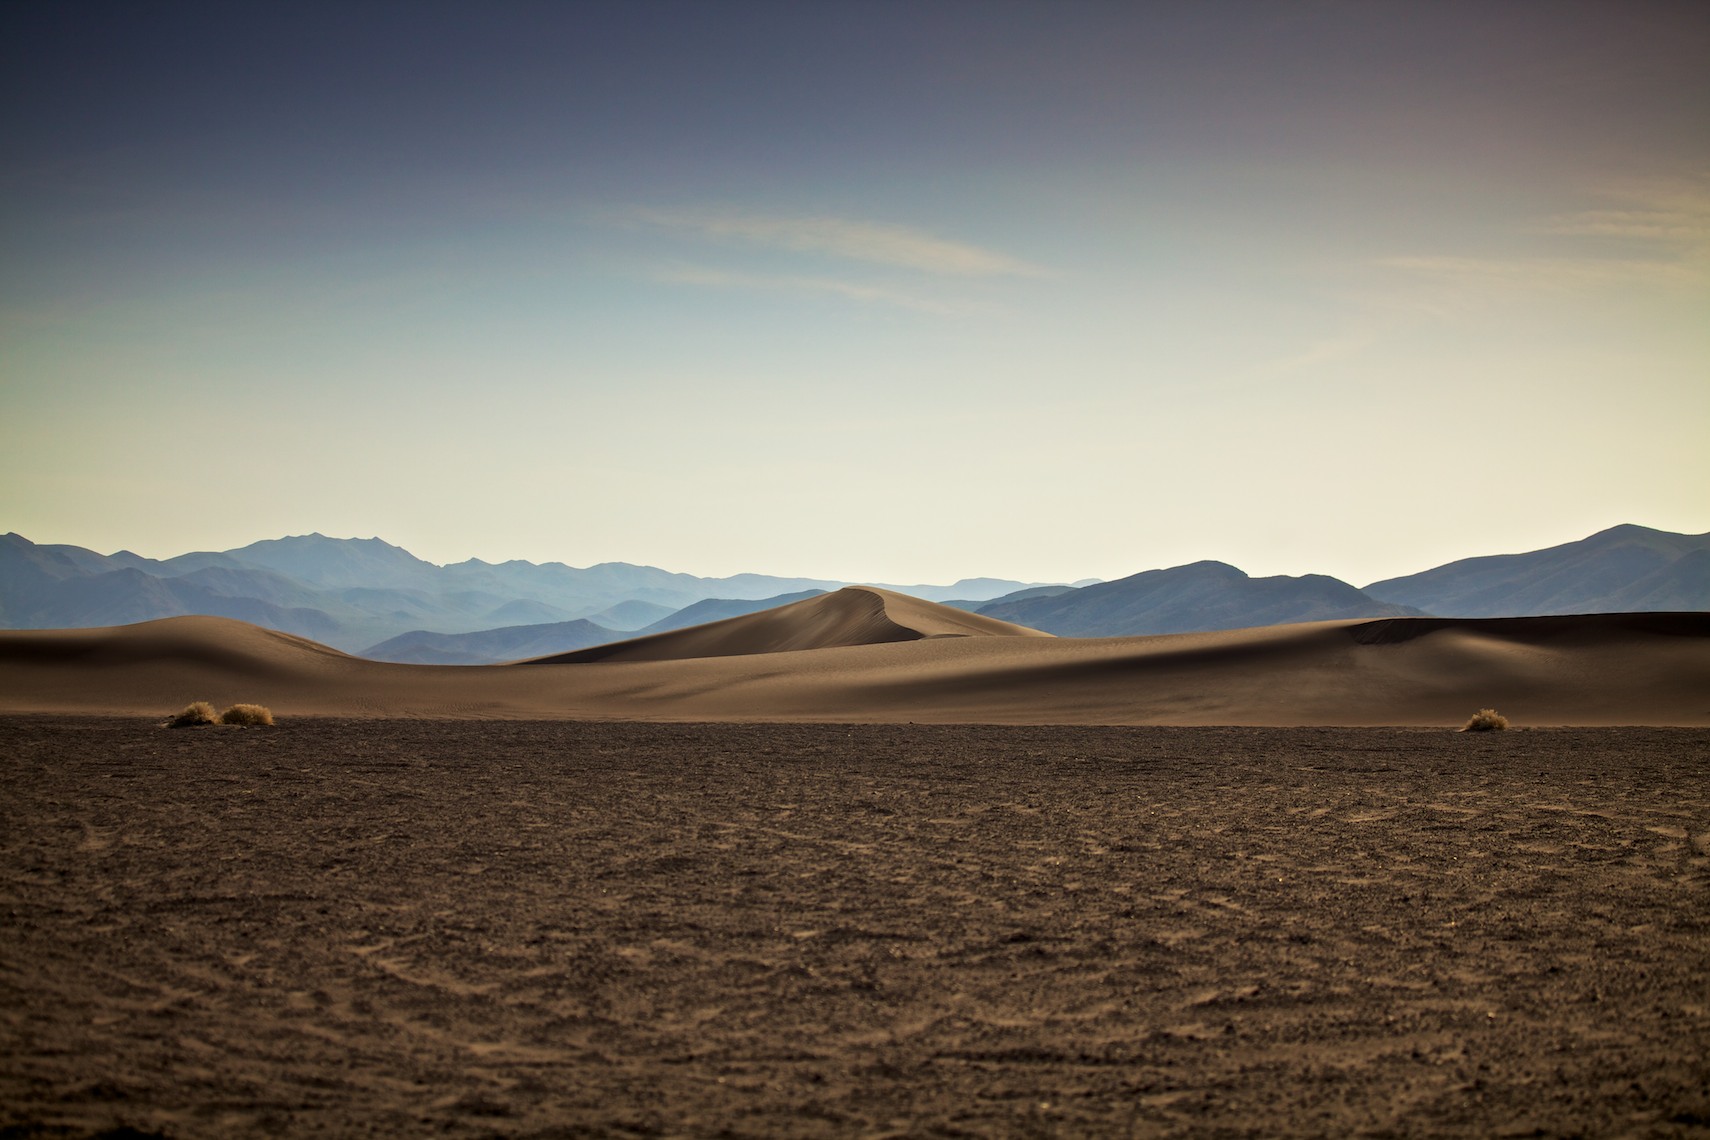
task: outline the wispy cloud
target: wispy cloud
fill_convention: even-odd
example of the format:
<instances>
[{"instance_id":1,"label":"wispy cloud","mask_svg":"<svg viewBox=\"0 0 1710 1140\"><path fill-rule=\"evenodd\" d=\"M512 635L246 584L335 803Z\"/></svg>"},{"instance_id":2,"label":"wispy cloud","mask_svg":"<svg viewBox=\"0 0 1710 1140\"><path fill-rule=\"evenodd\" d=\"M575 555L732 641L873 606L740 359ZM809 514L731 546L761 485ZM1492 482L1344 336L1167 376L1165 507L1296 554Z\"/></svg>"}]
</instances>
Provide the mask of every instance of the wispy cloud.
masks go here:
<instances>
[{"instance_id":1,"label":"wispy cloud","mask_svg":"<svg viewBox=\"0 0 1710 1140\"><path fill-rule=\"evenodd\" d=\"M773 275L738 273L695 265L677 265L654 271L653 277L661 282L708 287L815 293L838 296L859 302L891 305L922 312L947 313L957 310L953 304L892 288L819 276Z\"/></svg>"},{"instance_id":2,"label":"wispy cloud","mask_svg":"<svg viewBox=\"0 0 1710 1140\"><path fill-rule=\"evenodd\" d=\"M1671 261L1636 259L1600 259L1557 257L1506 258L1484 258L1449 256L1409 256L1380 259L1381 266L1431 275L1440 279L1518 290L1557 292L1635 283L1688 284L1703 278L1701 269Z\"/></svg>"},{"instance_id":3,"label":"wispy cloud","mask_svg":"<svg viewBox=\"0 0 1710 1140\"><path fill-rule=\"evenodd\" d=\"M1695 177L1628 181L1599 188L1598 196L1607 204L1602 208L1567 213L1548 218L1539 227L1542 232L1563 236L1617 239L1649 246L1656 252L1670 251L1681 257L1703 256L1710 248L1710 171Z\"/></svg>"},{"instance_id":4,"label":"wispy cloud","mask_svg":"<svg viewBox=\"0 0 1710 1140\"><path fill-rule=\"evenodd\" d=\"M1631 181L1617 186L1603 186L1593 196L1601 203L1592 208L1553 215L1529 227L1531 232L1558 239L1559 254L1492 258L1446 254L1398 255L1377 260L1381 268L1397 270L1436 287L1429 297L1413 297L1413 302L1438 311L1449 311L1480 300L1503 295L1592 292L1600 289L1633 287L1692 288L1710 281L1710 175L1698 177Z\"/></svg>"},{"instance_id":5,"label":"wispy cloud","mask_svg":"<svg viewBox=\"0 0 1710 1140\"><path fill-rule=\"evenodd\" d=\"M634 209L625 216L634 223L689 232L708 239L743 242L801 253L822 255L940 275L971 277L1042 274L1044 269L1003 253L939 237L910 227L852 219L821 216L784 216L729 212L673 211Z\"/></svg>"},{"instance_id":6,"label":"wispy cloud","mask_svg":"<svg viewBox=\"0 0 1710 1140\"><path fill-rule=\"evenodd\" d=\"M1689 211L1592 210L1558 216L1549 220L1540 227L1543 232L1566 236L1609 237L1648 242L1698 244L1710 239L1710 216L1695 216Z\"/></svg>"},{"instance_id":7,"label":"wispy cloud","mask_svg":"<svg viewBox=\"0 0 1710 1140\"><path fill-rule=\"evenodd\" d=\"M1356 356L1371 346L1379 337L1376 331L1363 331L1335 337L1328 337L1311 342L1295 353L1269 361L1258 371L1267 375L1279 376L1313 369Z\"/></svg>"}]
</instances>

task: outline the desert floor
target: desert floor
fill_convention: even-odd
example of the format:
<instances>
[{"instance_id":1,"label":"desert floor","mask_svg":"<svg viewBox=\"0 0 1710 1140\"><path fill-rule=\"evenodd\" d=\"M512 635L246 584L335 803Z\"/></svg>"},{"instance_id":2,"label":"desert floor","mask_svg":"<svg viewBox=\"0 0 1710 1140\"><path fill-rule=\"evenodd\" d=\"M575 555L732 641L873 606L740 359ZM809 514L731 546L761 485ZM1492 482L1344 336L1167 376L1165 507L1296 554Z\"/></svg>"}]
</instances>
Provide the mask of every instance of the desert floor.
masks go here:
<instances>
[{"instance_id":1,"label":"desert floor","mask_svg":"<svg viewBox=\"0 0 1710 1140\"><path fill-rule=\"evenodd\" d=\"M84 1135L122 1126L177 1137L260 1135L636 1136L1710 1135L1710 730L1548 729L1462 736L1442 729L1089 728L724 725L299 719L268 729L165 730L146 720L1 717L0 1136Z\"/></svg>"}]
</instances>

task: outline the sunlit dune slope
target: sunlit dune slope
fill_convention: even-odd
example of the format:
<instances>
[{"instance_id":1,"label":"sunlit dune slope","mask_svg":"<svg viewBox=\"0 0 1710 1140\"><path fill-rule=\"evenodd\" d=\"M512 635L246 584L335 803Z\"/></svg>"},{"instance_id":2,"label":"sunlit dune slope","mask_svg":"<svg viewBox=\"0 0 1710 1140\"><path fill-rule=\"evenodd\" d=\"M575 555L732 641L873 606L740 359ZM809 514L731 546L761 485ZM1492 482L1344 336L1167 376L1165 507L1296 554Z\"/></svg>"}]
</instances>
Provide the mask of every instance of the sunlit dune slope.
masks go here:
<instances>
[{"instance_id":1,"label":"sunlit dune slope","mask_svg":"<svg viewBox=\"0 0 1710 1140\"><path fill-rule=\"evenodd\" d=\"M874 587L851 587L767 610L692 627L536 659L528 664L660 661L759 654L902 642L951 637L1051 637L1035 630Z\"/></svg>"},{"instance_id":2,"label":"sunlit dune slope","mask_svg":"<svg viewBox=\"0 0 1710 1140\"><path fill-rule=\"evenodd\" d=\"M625 643L644 652L700 653L694 657L494 666L421 666L371 662L224 618L180 618L101 630L0 632L0 711L165 716L191 700L263 702L282 718L307 715L469 718L1229 725L1457 725L1479 707L1495 706L1519 725L1710 725L1710 613L1614 614L1540 618L1347 620L1207 633L1107 639L956 635L988 628L968 614L938 625L939 607L913 611L871 591L819 608L781 607L768 622L713 623L689 641Z\"/></svg>"}]
</instances>

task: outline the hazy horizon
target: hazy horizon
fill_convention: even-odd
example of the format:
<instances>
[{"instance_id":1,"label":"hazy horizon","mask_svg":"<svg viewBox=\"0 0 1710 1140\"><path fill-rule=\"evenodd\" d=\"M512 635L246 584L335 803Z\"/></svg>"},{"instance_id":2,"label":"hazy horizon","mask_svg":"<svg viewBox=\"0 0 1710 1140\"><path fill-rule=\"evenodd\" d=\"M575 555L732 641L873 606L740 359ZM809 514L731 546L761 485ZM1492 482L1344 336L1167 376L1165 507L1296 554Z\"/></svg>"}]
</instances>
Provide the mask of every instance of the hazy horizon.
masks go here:
<instances>
[{"instance_id":1,"label":"hazy horizon","mask_svg":"<svg viewBox=\"0 0 1710 1140\"><path fill-rule=\"evenodd\" d=\"M1325 573L1359 585L1473 556L1552 547L1625 522L1685 533L1710 531L1710 335L1710 8L1666 3L1365 4L659 3L8 5L0 14L0 526L36 541L163 557L292 534L378 536L428 561L632 562L714 578L741 573L924 585L978 576L1073 582L1215 558L1257 575Z\"/></svg>"},{"instance_id":2,"label":"hazy horizon","mask_svg":"<svg viewBox=\"0 0 1710 1140\"><path fill-rule=\"evenodd\" d=\"M906 581L850 577L833 573L815 574L780 572L763 567L754 567L725 574L701 573L692 567L647 565L623 559L610 559L597 563L566 563L561 559L547 560L547 563L568 565L573 569L587 569L600 564L641 566L708 579L720 579L749 575L787 579L814 580L881 587L892 586L929 586L941 588L965 581L992 580L1020 581L1024 585L1083 585L1116 580L1151 571L1169 569L1206 561L1223 562L1227 560L1207 556L1167 566L1139 567L1111 577L1083 576L1071 579L1041 580L1018 579L999 573L971 572L952 579L936 580L918 579ZM333 535L311 532L307 534L267 536L217 550L183 550L152 553L124 547L83 547L107 556L126 552L159 561L190 554L227 553L261 542L308 538L322 538L334 541L383 542L430 564L443 567L469 561L498 565L514 561L532 562L526 559L475 556L443 562L428 558L402 544L392 542L383 535ZM1420 566L1388 577L1403 577L1433 569L1453 562L1490 556L1530 553L1534 550L1474 550L1429 566ZM1384 579L1355 580L1324 570L1308 570L1300 574L1328 575L1361 588ZM76 545L41 540L29 535L20 535L37 546ZM1539 548L1543 549L1572 543L1592 536L1583 535ZM1254 578L1273 576L1238 567ZM1618 526L1643 524L1613 524L1595 533Z\"/></svg>"}]
</instances>

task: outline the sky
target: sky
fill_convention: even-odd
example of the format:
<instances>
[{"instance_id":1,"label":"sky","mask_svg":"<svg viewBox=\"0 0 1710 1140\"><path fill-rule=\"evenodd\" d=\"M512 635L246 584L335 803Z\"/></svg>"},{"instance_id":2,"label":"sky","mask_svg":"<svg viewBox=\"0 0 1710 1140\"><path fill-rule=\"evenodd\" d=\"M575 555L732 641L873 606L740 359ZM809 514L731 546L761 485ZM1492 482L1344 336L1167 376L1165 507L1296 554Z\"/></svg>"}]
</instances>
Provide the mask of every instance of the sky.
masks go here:
<instances>
[{"instance_id":1,"label":"sky","mask_svg":"<svg viewBox=\"0 0 1710 1140\"><path fill-rule=\"evenodd\" d=\"M636 562L713 577L747 571L862 581L945 583L970 576L1070 582L1218 558L1256 575L1328 573L1360 585L1472 555L1539 549L1627 522L1694 534L1710 528L1710 6L1695 2L933 2L409 2L183 3L8 0L0 25L0 532L158 558L295 533L384 538L429 561Z\"/></svg>"}]
</instances>

